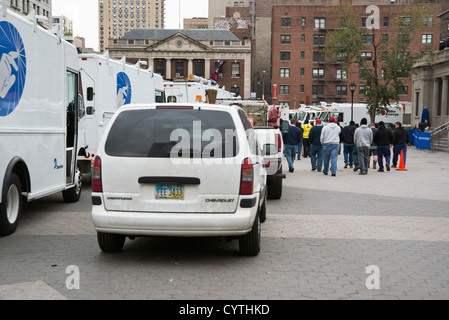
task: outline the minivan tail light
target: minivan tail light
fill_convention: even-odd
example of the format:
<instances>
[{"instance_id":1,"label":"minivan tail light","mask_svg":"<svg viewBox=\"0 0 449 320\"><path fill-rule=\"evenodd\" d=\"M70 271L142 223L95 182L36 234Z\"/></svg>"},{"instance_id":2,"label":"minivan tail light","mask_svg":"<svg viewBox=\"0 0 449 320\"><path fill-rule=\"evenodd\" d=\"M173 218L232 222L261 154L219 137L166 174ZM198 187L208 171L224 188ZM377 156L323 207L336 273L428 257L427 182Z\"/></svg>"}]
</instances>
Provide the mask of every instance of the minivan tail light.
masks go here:
<instances>
[{"instance_id":1,"label":"minivan tail light","mask_svg":"<svg viewBox=\"0 0 449 320\"><path fill-rule=\"evenodd\" d=\"M282 152L283 151L282 148L282 139L281 134L277 133L276 136L276 141L278 148L278 152Z\"/></svg>"},{"instance_id":2,"label":"minivan tail light","mask_svg":"<svg viewBox=\"0 0 449 320\"><path fill-rule=\"evenodd\" d=\"M246 158L243 162L242 164L241 171L241 180L240 191L240 195L252 195L253 193L254 181L254 169L253 164L250 158Z\"/></svg>"},{"instance_id":3,"label":"minivan tail light","mask_svg":"<svg viewBox=\"0 0 449 320\"><path fill-rule=\"evenodd\" d=\"M92 192L98 193L102 193L103 192L102 187L102 177L101 162L101 158L97 155L94 161L92 172Z\"/></svg>"}]
</instances>

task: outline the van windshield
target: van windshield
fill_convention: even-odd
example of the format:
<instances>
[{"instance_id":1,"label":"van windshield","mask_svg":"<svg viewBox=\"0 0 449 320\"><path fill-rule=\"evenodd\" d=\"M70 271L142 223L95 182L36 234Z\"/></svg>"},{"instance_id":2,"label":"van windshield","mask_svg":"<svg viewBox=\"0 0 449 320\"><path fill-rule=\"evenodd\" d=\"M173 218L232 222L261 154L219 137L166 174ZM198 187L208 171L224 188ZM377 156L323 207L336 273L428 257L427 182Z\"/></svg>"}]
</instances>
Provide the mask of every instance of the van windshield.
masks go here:
<instances>
[{"instance_id":1,"label":"van windshield","mask_svg":"<svg viewBox=\"0 0 449 320\"><path fill-rule=\"evenodd\" d=\"M238 143L235 125L233 119L229 113L220 111L184 109L148 109L146 110L132 110L121 113L114 122L106 141L105 151L108 155L118 157L137 157L160 158L178 157L201 158L228 158L235 157L238 153Z\"/></svg>"}]
</instances>

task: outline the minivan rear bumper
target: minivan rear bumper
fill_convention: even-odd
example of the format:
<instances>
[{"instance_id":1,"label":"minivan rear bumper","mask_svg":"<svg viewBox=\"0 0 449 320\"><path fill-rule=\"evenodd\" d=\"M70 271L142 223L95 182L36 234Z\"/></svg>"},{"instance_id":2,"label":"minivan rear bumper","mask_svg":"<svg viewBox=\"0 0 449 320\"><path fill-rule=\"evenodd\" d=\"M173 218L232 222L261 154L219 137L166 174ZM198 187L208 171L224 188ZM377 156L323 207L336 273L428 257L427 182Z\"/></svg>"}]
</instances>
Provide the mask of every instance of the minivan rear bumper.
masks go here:
<instances>
[{"instance_id":1,"label":"minivan rear bumper","mask_svg":"<svg viewBox=\"0 0 449 320\"><path fill-rule=\"evenodd\" d=\"M129 236L169 236L192 237L223 236L241 236L250 232L252 228L258 209L258 205L248 208L243 208L239 206L236 212L231 214L227 213L226 214L216 213L212 214L208 213L193 214L187 213L162 213L140 212L131 212L109 211L105 210L104 205L94 205L92 208L92 218L95 229L99 232L124 235ZM251 196L257 198L256 204L259 204L259 194ZM240 200L244 199L242 196Z\"/></svg>"}]
</instances>

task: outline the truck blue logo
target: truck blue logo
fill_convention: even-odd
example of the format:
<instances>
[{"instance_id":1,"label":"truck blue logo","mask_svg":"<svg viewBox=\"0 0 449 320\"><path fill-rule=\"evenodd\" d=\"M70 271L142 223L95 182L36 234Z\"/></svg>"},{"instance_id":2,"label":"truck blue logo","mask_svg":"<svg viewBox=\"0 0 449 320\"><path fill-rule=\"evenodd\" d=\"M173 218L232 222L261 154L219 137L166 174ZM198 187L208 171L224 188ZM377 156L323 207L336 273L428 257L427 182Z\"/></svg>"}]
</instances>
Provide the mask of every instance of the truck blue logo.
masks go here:
<instances>
[{"instance_id":1,"label":"truck blue logo","mask_svg":"<svg viewBox=\"0 0 449 320\"><path fill-rule=\"evenodd\" d=\"M131 103L132 92L131 83L129 78L126 73L122 72L121 72L117 74L117 107L120 107Z\"/></svg>"},{"instance_id":2,"label":"truck blue logo","mask_svg":"<svg viewBox=\"0 0 449 320\"><path fill-rule=\"evenodd\" d=\"M14 111L18 105L24 90L26 78L27 65L25 48L21 37L17 29L10 23L2 20L0 23L0 117L6 117Z\"/></svg>"}]
</instances>

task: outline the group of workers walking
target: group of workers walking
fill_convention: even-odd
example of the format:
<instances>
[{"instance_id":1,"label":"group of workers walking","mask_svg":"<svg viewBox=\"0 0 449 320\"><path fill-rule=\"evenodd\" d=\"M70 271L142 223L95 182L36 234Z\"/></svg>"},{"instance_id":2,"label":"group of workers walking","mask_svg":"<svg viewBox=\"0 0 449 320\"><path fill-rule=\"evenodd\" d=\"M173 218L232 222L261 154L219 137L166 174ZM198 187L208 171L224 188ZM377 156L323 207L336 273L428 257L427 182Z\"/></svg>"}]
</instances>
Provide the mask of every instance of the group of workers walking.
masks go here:
<instances>
[{"instance_id":1,"label":"group of workers walking","mask_svg":"<svg viewBox=\"0 0 449 320\"><path fill-rule=\"evenodd\" d=\"M296 159L301 160L302 149L304 159L310 156L312 171L323 172L324 176L330 173L335 177L337 173L337 160L343 143L343 150L345 169L350 168L362 175L366 175L373 158L373 170L378 168L379 172L389 171L398 166L399 157L402 153L404 166L406 162L407 146L409 142L409 135L400 122L396 122L394 131L389 130L381 120L377 126L373 124L369 126L366 118L361 119L360 126L351 121L349 125L342 128L334 117L330 117L329 123L323 126L321 120L317 119L315 125L311 125L306 119L303 125L295 119L291 120L289 131L284 134L284 141L285 147L284 152L288 162L290 172L294 172L294 163ZM391 149L393 145L393 156L391 156Z\"/></svg>"}]
</instances>

